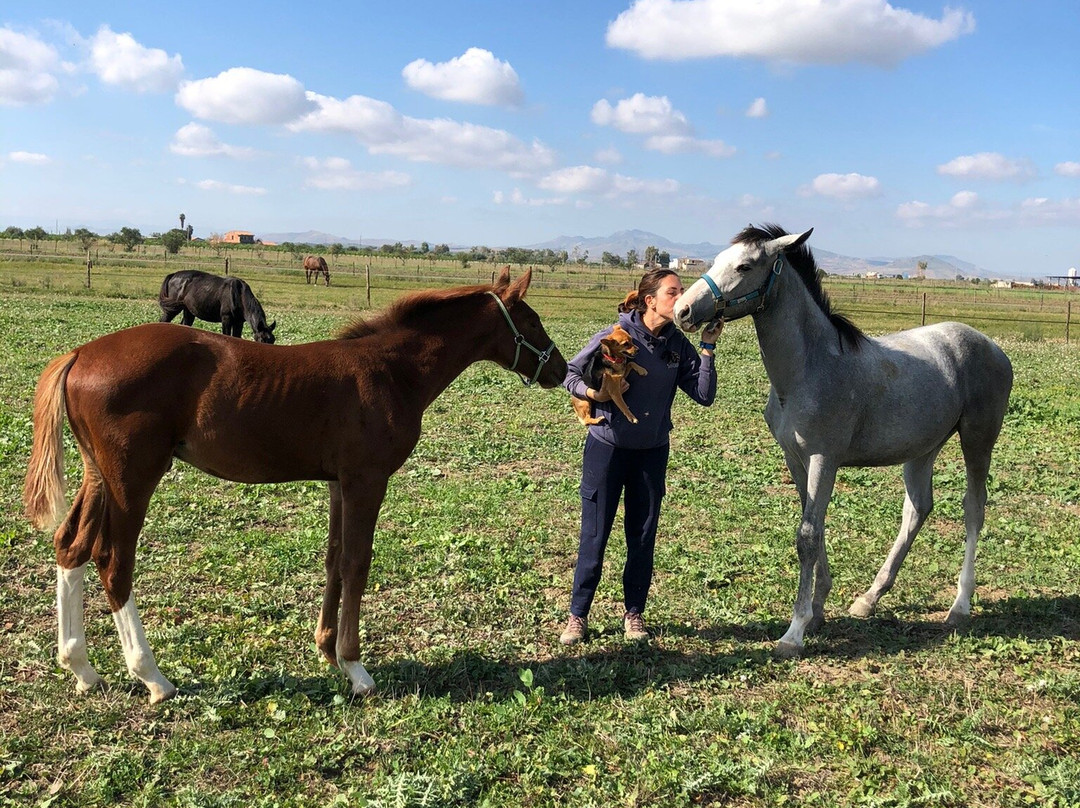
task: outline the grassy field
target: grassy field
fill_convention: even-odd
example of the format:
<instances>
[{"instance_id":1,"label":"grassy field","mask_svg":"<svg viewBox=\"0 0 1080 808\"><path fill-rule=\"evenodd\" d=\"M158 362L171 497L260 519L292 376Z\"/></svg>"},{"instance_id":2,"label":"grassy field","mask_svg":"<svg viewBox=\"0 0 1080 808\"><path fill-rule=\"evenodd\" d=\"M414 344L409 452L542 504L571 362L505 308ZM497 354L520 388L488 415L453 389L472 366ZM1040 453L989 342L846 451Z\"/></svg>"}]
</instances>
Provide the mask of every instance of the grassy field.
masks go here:
<instances>
[{"instance_id":1,"label":"grassy field","mask_svg":"<svg viewBox=\"0 0 1080 808\"><path fill-rule=\"evenodd\" d=\"M963 464L954 440L936 466L936 506L892 591L869 621L847 617L847 606L870 582L897 532L903 499L899 469L852 469L840 473L825 530L835 583L824 626L799 661L773 662L769 652L788 624L798 574L794 543L799 501L761 416L768 387L749 321L729 325L718 349L722 389L711 409L677 399L671 464L648 619L657 636L645 646L621 638L620 539L613 538L592 619L599 636L574 650L560 647L576 550L580 456L584 435L563 392L527 389L494 364L473 365L427 412L424 438L389 487L377 532L374 565L361 620L363 659L381 689L367 700L352 701L342 676L319 659L312 636L321 593L327 512L325 484L254 486L220 482L178 462L156 492L142 537L135 586L144 624L162 670L181 689L177 699L153 708L129 679L99 583L88 578L87 629L91 661L111 686L106 692L76 697L72 677L55 664L55 577L51 536L32 531L21 517L21 489L31 438L29 406L37 376L48 359L103 333L157 318L158 267L103 271L87 291L77 265L0 261L0 805L346 806L756 806L799 805L1080 806L1080 463L1080 365L1075 344L1023 330L1006 295L987 324L1014 362L1016 385L994 461L972 621L954 633L943 626L962 558ZM251 281L284 343L323 339L366 303L363 282L344 276L329 289L306 287L295 272L266 268ZM621 290L571 296L553 285L529 296L567 356L612 317ZM854 319L873 332L891 327L887 313ZM69 482L78 481L77 451L67 438ZM376 287L372 305L387 303L398 291Z\"/></svg>"}]
</instances>

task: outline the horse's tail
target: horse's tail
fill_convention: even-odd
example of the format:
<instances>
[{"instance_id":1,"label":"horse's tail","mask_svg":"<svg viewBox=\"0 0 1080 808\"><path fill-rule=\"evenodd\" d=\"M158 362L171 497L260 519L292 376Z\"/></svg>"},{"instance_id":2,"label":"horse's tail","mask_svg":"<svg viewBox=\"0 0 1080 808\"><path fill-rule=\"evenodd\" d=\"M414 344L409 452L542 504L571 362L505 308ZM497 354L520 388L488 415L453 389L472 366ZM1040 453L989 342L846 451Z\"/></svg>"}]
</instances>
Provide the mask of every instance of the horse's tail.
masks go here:
<instances>
[{"instance_id":1,"label":"horse's tail","mask_svg":"<svg viewBox=\"0 0 1080 808\"><path fill-rule=\"evenodd\" d=\"M175 273L170 273L164 277L159 293L159 301L163 302L167 300L171 297L170 287L170 283L173 278Z\"/></svg>"},{"instance_id":2,"label":"horse's tail","mask_svg":"<svg viewBox=\"0 0 1080 808\"><path fill-rule=\"evenodd\" d=\"M65 388L68 374L78 355L73 351L52 361L41 374L35 393L33 411L33 440L24 489L25 515L36 528L46 530L58 525L66 511L63 444L62 437L65 412Z\"/></svg>"}]
</instances>

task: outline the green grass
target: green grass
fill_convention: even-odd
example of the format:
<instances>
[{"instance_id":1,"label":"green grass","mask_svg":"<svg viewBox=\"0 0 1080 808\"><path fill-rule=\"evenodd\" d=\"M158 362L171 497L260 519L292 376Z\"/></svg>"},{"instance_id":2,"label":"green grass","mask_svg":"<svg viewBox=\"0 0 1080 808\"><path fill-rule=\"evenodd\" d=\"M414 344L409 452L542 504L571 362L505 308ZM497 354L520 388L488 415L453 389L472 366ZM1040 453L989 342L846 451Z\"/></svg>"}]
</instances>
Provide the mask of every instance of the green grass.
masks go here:
<instances>
[{"instance_id":1,"label":"green grass","mask_svg":"<svg viewBox=\"0 0 1080 808\"><path fill-rule=\"evenodd\" d=\"M321 595L327 505L324 484L256 486L220 482L178 462L158 487L141 540L135 586L142 617L163 672L181 688L178 698L152 709L129 679L99 583L88 580L86 620L91 661L111 685L106 692L76 697L72 677L55 664L55 572L50 536L32 531L20 516L34 382L48 359L102 333L156 318L156 268L81 290L64 282L15 284L0 264L0 784L0 805L307 806L803 805L1080 806L1080 547L1076 535L1080 506L1080 376L1075 345L1009 334L999 337L1017 372L1012 402L994 460L973 619L956 633L943 627L962 557L963 466L955 440L944 449L936 469L936 507L890 594L870 621L847 617L849 601L869 584L896 534L903 500L899 469L844 469L836 487L825 530L835 582L823 631L809 639L803 659L776 663L769 653L789 621L796 583L797 497L761 416L767 385L750 322L731 323L719 344L722 384L716 405L705 410L680 396L648 621L659 635L646 647L622 640L619 575L624 555L616 529L593 614L594 640L570 651L557 645L568 602L576 546L581 430L563 392L528 389L491 363L473 366L430 407L418 449L391 482L377 530L374 568L362 611L363 660L380 687L374 697L354 702L341 675L321 661L311 638ZM363 289L345 284L318 290L270 275L260 293L284 343L323 338L359 308ZM532 301L567 354L612 317L613 292L585 301L542 290ZM77 451L67 438L69 481L78 482Z\"/></svg>"}]
</instances>

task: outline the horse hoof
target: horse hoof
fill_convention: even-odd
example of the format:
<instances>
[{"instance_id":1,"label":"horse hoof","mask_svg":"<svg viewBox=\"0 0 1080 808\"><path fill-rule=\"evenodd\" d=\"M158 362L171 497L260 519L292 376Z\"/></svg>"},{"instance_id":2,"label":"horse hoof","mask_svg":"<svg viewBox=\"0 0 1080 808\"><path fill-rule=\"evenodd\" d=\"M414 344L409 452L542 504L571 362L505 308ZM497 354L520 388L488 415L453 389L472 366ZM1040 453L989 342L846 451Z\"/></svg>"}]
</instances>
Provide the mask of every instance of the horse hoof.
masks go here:
<instances>
[{"instance_id":1,"label":"horse hoof","mask_svg":"<svg viewBox=\"0 0 1080 808\"><path fill-rule=\"evenodd\" d=\"M946 624L952 627L957 627L965 625L970 621L970 613L961 611L953 608L948 614L945 621Z\"/></svg>"},{"instance_id":2,"label":"horse hoof","mask_svg":"<svg viewBox=\"0 0 1080 808\"><path fill-rule=\"evenodd\" d=\"M149 700L150 705L154 705L173 698L177 693L177 688L172 684L167 682L162 686L157 686L151 689L151 694Z\"/></svg>"},{"instance_id":3,"label":"horse hoof","mask_svg":"<svg viewBox=\"0 0 1080 808\"><path fill-rule=\"evenodd\" d=\"M786 641L778 642L773 651L773 657L778 660L786 660L798 658L802 652L802 647Z\"/></svg>"},{"instance_id":4,"label":"horse hoof","mask_svg":"<svg viewBox=\"0 0 1080 808\"><path fill-rule=\"evenodd\" d=\"M360 661L350 661L339 658L338 663L340 668L346 675L350 682L352 694L357 697L363 697L374 691L377 686Z\"/></svg>"},{"instance_id":5,"label":"horse hoof","mask_svg":"<svg viewBox=\"0 0 1080 808\"><path fill-rule=\"evenodd\" d=\"M868 618L874 613L874 607L865 597L860 596L853 602L848 611L851 616L864 619Z\"/></svg>"},{"instance_id":6,"label":"horse hoof","mask_svg":"<svg viewBox=\"0 0 1080 808\"><path fill-rule=\"evenodd\" d=\"M93 678L79 679L76 684L76 692L80 695L85 695L93 692L104 691L106 688L105 680L96 673Z\"/></svg>"}]
</instances>

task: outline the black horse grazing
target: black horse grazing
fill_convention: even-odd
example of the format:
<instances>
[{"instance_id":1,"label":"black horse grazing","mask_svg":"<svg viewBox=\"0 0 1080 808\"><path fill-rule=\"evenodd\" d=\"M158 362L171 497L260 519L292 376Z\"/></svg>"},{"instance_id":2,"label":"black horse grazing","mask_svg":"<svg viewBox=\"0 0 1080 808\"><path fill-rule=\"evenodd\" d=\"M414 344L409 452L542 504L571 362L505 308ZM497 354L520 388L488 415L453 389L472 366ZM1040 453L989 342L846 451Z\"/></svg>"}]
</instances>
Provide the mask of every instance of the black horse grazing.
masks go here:
<instances>
[{"instance_id":1,"label":"black horse grazing","mask_svg":"<svg viewBox=\"0 0 1080 808\"><path fill-rule=\"evenodd\" d=\"M159 304L162 310L161 322L170 322L182 312L182 324L191 326L196 318L211 322L221 322L223 335L241 337L245 319L251 328L256 342L273 344L275 340L273 332L277 321L267 325L264 311L248 284L239 278L219 276L195 270L184 270L166 275L159 294Z\"/></svg>"}]
</instances>

